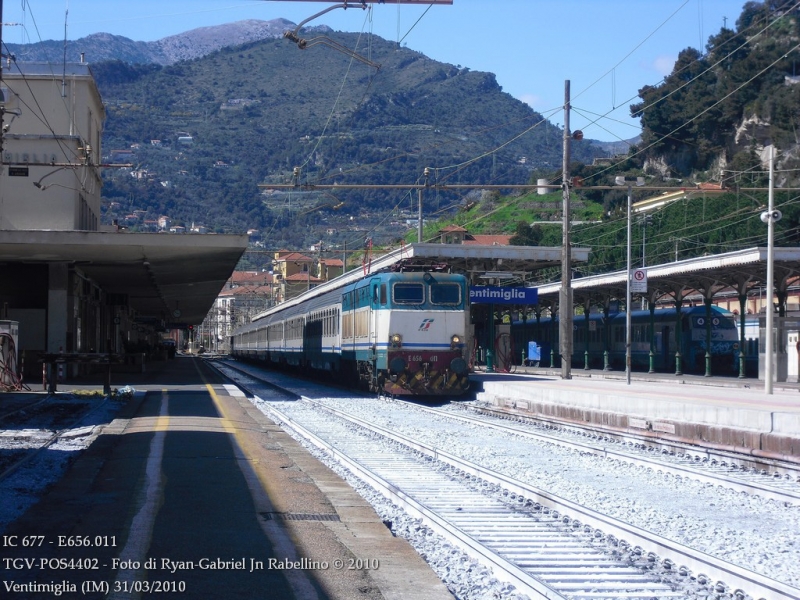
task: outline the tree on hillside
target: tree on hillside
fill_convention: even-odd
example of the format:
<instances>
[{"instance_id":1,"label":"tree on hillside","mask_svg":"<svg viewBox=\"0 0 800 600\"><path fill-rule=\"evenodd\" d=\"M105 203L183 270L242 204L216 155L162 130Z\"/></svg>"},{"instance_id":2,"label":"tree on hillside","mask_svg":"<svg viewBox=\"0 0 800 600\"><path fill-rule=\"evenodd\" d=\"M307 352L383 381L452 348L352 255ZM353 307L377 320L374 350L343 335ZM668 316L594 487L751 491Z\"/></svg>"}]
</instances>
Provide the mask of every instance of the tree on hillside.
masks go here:
<instances>
[{"instance_id":1,"label":"tree on hillside","mask_svg":"<svg viewBox=\"0 0 800 600\"><path fill-rule=\"evenodd\" d=\"M516 226L515 233L509 240L510 245L523 246L539 246L543 237L543 232L541 226L537 224L531 225L523 221L519 221Z\"/></svg>"}]
</instances>

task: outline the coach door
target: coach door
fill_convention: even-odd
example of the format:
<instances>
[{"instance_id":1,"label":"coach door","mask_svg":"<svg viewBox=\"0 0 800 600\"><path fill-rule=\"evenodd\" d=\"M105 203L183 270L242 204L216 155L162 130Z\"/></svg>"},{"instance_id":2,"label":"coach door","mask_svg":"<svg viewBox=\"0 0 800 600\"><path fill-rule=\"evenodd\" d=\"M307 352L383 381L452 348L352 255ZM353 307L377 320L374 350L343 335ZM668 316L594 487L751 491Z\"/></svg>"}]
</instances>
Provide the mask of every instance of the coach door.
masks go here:
<instances>
[{"instance_id":1,"label":"coach door","mask_svg":"<svg viewBox=\"0 0 800 600\"><path fill-rule=\"evenodd\" d=\"M370 281L369 325L370 323L369 340L373 360L377 359L377 344L378 330L380 323L379 318L381 314L380 307L380 291L381 283L380 279L374 279Z\"/></svg>"}]
</instances>

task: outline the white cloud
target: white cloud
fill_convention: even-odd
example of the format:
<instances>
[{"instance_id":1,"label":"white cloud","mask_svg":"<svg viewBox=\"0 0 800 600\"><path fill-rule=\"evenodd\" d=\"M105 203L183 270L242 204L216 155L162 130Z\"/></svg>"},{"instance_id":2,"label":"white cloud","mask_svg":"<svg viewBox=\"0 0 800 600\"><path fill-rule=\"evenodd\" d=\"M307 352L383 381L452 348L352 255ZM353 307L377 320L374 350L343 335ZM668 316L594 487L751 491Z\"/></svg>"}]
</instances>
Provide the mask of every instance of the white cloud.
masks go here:
<instances>
[{"instance_id":1,"label":"white cloud","mask_svg":"<svg viewBox=\"0 0 800 600\"><path fill-rule=\"evenodd\" d=\"M524 94L518 97L519 100L529 105L530 107L535 109L541 105L543 101L541 97L534 94Z\"/></svg>"},{"instance_id":2,"label":"white cloud","mask_svg":"<svg viewBox=\"0 0 800 600\"><path fill-rule=\"evenodd\" d=\"M673 70L676 59L674 56L668 56L660 56L656 58L651 67L661 75L665 76L669 75Z\"/></svg>"}]
</instances>

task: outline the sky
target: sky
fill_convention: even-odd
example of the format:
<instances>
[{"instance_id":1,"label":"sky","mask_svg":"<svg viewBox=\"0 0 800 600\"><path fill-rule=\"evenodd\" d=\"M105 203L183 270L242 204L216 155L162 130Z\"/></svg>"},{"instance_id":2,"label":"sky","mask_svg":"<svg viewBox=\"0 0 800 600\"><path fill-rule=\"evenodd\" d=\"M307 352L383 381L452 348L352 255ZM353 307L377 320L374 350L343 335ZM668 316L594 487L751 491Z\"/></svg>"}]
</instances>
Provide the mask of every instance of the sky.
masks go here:
<instances>
[{"instance_id":1,"label":"sky","mask_svg":"<svg viewBox=\"0 0 800 600\"><path fill-rule=\"evenodd\" d=\"M370 32L422 53L435 60L493 74L504 91L525 102L557 125L563 125L566 81L570 81L570 130L582 129L586 138L608 141L628 140L641 133L638 120L630 118L629 105L638 101L638 90L646 85L657 85L671 70L679 52L690 46L703 51L709 36L718 33L725 23L732 30L746 0L453 0L451 5L380 4L363 11L358 0L351 0L349 9L334 9L308 23L312 25L325 24L338 31ZM196 28L250 19L268 20L282 18L298 23L338 3L280 0L138 0L129 3L115 0L19 0L4 3L2 39L8 43L28 43L51 39L75 39L102 32L124 36L136 41L152 41ZM319 46L305 51L332 51Z\"/></svg>"}]
</instances>

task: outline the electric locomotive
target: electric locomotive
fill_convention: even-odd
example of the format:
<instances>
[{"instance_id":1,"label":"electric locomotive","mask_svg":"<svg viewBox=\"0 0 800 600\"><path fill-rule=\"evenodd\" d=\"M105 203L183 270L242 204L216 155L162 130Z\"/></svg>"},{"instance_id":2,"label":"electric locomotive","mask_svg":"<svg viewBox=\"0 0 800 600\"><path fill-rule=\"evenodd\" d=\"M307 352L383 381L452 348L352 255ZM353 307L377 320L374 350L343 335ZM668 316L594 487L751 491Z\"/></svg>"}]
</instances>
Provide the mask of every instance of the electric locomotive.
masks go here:
<instances>
[{"instance_id":1,"label":"electric locomotive","mask_svg":"<svg viewBox=\"0 0 800 600\"><path fill-rule=\"evenodd\" d=\"M467 281L464 276L446 272L440 267L438 271L402 271L398 269L357 277L347 274L260 314L251 323L236 330L232 344L234 356L293 368L303 373L331 376L352 386L393 395L460 395L469 388L468 364L466 359L469 301Z\"/></svg>"}]
</instances>

